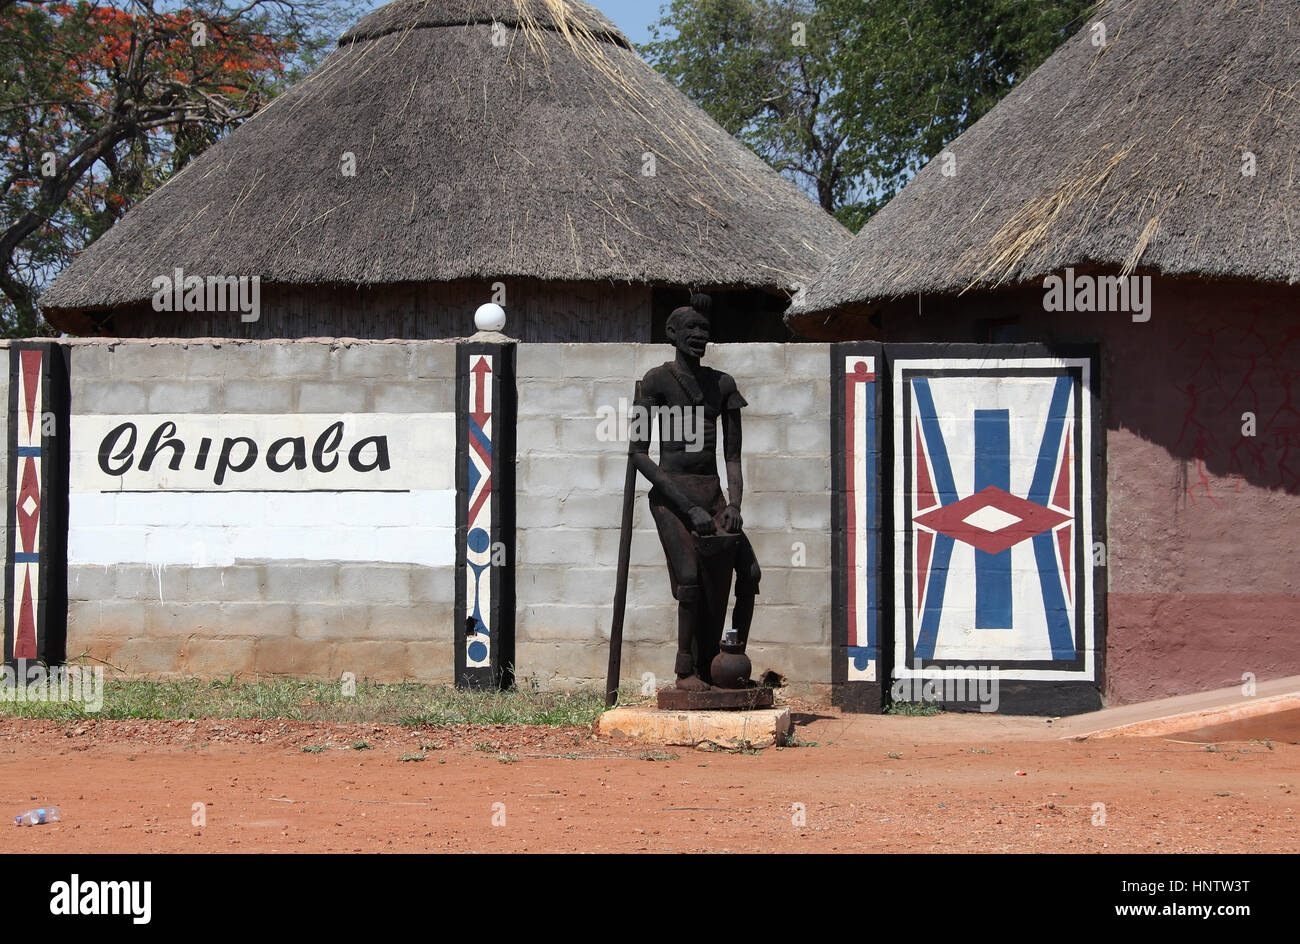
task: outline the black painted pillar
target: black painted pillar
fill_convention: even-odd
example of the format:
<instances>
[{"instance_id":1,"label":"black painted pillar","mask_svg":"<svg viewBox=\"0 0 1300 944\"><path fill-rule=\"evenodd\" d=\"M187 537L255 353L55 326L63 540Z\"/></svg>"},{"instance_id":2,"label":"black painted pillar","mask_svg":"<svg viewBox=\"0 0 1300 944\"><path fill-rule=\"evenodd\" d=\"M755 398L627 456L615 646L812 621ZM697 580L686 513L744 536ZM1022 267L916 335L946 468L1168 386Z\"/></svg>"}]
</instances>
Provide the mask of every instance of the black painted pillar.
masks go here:
<instances>
[{"instance_id":1,"label":"black painted pillar","mask_svg":"<svg viewBox=\"0 0 1300 944\"><path fill-rule=\"evenodd\" d=\"M9 665L39 662L58 666L66 660L70 386L67 348L54 343L21 341L10 344L7 446L6 537L4 585L4 660Z\"/></svg>"},{"instance_id":2,"label":"black painted pillar","mask_svg":"<svg viewBox=\"0 0 1300 944\"><path fill-rule=\"evenodd\" d=\"M458 687L478 689L506 688L513 684L515 655L515 467L517 407L516 344L470 342L457 345L457 564L455 642L455 679Z\"/></svg>"}]
</instances>

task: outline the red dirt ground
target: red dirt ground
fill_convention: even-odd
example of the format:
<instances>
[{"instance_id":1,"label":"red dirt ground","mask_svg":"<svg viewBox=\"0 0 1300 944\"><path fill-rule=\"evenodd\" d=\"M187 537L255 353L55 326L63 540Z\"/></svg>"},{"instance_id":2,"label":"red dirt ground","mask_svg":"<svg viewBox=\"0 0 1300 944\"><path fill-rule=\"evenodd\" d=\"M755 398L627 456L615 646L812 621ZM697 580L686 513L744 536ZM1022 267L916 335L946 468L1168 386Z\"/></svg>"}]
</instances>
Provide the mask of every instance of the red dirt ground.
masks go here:
<instances>
[{"instance_id":1,"label":"red dirt ground","mask_svg":"<svg viewBox=\"0 0 1300 944\"><path fill-rule=\"evenodd\" d=\"M321 852L417 851L736 852L764 851L1143 852L1296 852L1300 745L1245 740L1218 744L1215 752L1187 739L1060 740L1043 720L986 716L866 717L819 709L796 715L798 736L819 744L746 755L666 748L594 736L584 729L510 727L414 729L391 725L329 725L282 721L0 721L0 811L11 816L36 805L59 804L65 819L54 825L11 829L5 849L14 852ZM192 826L194 803L205 804L206 826ZM1096 803L1105 804L1105 824L1093 825ZM492 825L497 803L504 804L505 825ZM402 762L423 745L427 760ZM303 745L328 744L323 753L305 753ZM372 749L351 749L361 739Z\"/></svg>"}]
</instances>

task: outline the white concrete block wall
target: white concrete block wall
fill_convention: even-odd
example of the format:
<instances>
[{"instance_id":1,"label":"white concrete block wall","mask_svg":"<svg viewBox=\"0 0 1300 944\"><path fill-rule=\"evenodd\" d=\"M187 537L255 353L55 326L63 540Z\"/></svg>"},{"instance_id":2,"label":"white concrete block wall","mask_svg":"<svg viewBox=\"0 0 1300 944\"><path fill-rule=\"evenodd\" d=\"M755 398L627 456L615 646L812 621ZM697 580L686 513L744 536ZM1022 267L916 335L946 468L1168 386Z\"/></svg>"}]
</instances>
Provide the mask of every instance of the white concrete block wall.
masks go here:
<instances>
[{"instance_id":1,"label":"white concrete block wall","mask_svg":"<svg viewBox=\"0 0 1300 944\"><path fill-rule=\"evenodd\" d=\"M10 352L7 343L0 344L0 403L3 407L0 411L3 415L0 425L0 494L5 495L5 501L8 502L7 485L9 429L10 412L9 414ZM0 508L0 514L7 514L7 508Z\"/></svg>"},{"instance_id":2,"label":"white concrete block wall","mask_svg":"<svg viewBox=\"0 0 1300 944\"><path fill-rule=\"evenodd\" d=\"M255 495L271 524L303 524L259 532L256 514L243 523L247 532L206 566L155 561L160 533L146 521L114 522L112 533L124 548L118 563L72 563L69 569L69 656L88 654L133 673L149 675L254 673L337 677L348 670L360 678L449 681L453 678L454 519L431 521L418 540L449 545L431 556L391 550L399 536L420 522L376 521L375 494L322 496L319 516L301 506L313 495ZM71 366L74 451L78 415L200 413L213 415L284 414L411 413L455 413L455 344L440 342L218 342L72 341ZM358 546L341 561L325 553L297 554L294 550L326 530L342 543L348 521L337 513L346 506L355 506ZM192 522L176 522L177 507L155 508L172 537L195 536L215 523L203 515L211 502L243 497L207 491L191 509ZM71 543L89 535L90 520L78 520L100 505L77 502L73 494ZM275 510L287 502L305 521L290 521ZM127 553L126 546L139 541L139 553Z\"/></svg>"},{"instance_id":3,"label":"white concrete block wall","mask_svg":"<svg viewBox=\"0 0 1300 944\"><path fill-rule=\"evenodd\" d=\"M524 345L519 348L517 672L549 686L572 687L603 683L608 653L627 444L597 441L599 407L617 408L620 397L632 400L636 379L674 354L668 345ZM711 346L704 363L732 374L750 406L744 411L744 519L764 574L749 646L757 672L772 668L787 676L798 691L827 691L830 681L830 419L829 354L827 345L736 344ZM623 662L624 680L639 680L649 671L662 683L672 677L677 614L662 553L647 504L648 483L638 476ZM799 544L804 548L805 566L792 566Z\"/></svg>"},{"instance_id":4,"label":"white concrete block wall","mask_svg":"<svg viewBox=\"0 0 1300 944\"><path fill-rule=\"evenodd\" d=\"M201 565L149 561L149 535L119 532L123 547L140 538L139 561L69 566L69 656L90 655L138 675L276 674L451 681L455 564L427 566L358 551L352 561L283 558L271 552ZM632 398L636 379L673 356L670 346L641 344L521 344L518 349L517 674L550 687L599 686L605 679L627 443L598 441L598 410ZM750 642L756 670L777 669L800 691L824 690L830 682L830 405L827 345L713 345L705 363L733 374L750 405L744 413L745 521L764 574ZM454 412L456 345L445 342L253 342L70 340L74 438L77 415L192 413L218 416ZM676 616L663 556L646 503L647 482L639 478L623 663L625 679L671 678ZM91 524L73 513L73 531ZM805 566L792 563L801 545Z\"/></svg>"}]
</instances>

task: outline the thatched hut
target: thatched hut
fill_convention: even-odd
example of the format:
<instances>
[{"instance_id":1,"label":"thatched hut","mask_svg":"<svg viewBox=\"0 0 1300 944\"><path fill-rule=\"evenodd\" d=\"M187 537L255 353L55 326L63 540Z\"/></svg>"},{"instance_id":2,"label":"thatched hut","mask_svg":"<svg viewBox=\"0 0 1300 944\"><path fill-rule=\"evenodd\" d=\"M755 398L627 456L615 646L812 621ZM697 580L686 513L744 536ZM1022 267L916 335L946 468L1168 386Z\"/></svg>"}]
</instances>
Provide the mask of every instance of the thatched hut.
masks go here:
<instances>
[{"instance_id":1,"label":"thatched hut","mask_svg":"<svg viewBox=\"0 0 1300 944\"><path fill-rule=\"evenodd\" d=\"M1100 341L1105 419L1109 539L1096 580L1108 589L1106 684L1112 700L1131 701L1300 672L1300 594L1294 557L1300 516L1300 8L1291 0L1106 0L1051 58L921 172L814 281L787 318L806 337L887 341L1032 342ZM1147 310L1094 311L1069 289L1106 276L1150 277Z\"/></svg>"},{"instance_id":2,"label":"thatched hut","mask_svg":"<svg viewBox=\"0 0 1300 944\"><path fill-rule=\"evenodd\" d=\"M44 293L42 307L51 324L73 333L130 336L370 337L438 338L471 332L470 314L504 284L512 336L535 341L651 340L663 318L695 288L715 293L719 336L726 341L788 337L781 318L794 284L809 279L850 236L837 222L726 132L645 63L609 19L578 0L398 0L361 19L317 70L175 176L81 254ZM153 281L180 268L186 275L259 277L261 318L250 324L227 312L155 311Z\"/></svg>"}]
</instances>

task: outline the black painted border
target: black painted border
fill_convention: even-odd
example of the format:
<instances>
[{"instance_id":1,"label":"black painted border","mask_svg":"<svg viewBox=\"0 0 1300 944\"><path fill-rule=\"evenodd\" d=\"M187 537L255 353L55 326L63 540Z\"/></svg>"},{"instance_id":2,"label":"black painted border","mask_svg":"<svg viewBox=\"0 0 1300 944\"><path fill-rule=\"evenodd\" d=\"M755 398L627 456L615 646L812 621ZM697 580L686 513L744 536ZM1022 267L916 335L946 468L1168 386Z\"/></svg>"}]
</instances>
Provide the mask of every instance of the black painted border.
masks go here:
<instances>
[{"instance_id":1,"label":"black painted border","mask_svg":"<svg viewBox=\"0 0 1300 944\"><path fill-rule=\"evenodd\" d=\"M27 350L43 351L41 378L42 416L36 419L44 431L44 414L54 416L53 434L42 433L41 492L41 517L37 539L40 557L36 594L39 606L37 619L38 661L53 666L66 662L67 628L67 541L68 537L70 393L69 349L52 342L16 341L9 346L9 372L6 489L6 526L3 600L4 612L4 664L14 666L13 583L17 528L15 500L19 462L17 442L18 394L21 352Z\"/></svg>"},{"instance_id":2,"label":"black painted border","mask_svg":"<svg viewBox=\"0 0 1300 944\"><path fill-rule=\"evenodd\" d=\"M910 344L884 345L892 400L895 361L921 359L941 360L974 359L1065 358L1088 359L1090 383L1084 392L1089 398L1092 448L1088 458L1091 477L1093 542L1106 547L1106 445L1100 343L1065 343L1057 344L982 345L978 344ZM998 714L1062 715L1080 713L1102 708L1105 687L1106 609L1106 568L1093 565L1089 575L1093 589L1094 678L1074 680L1004 680L1000 681ZM947 711L971 711L970 703L938 703ZM888 466L893 467L894 416L890 403L890 452ZM1093 560L1092 548L1082 548L1081 566ZM895 585L897 575L890 569L890 584ZM891 489L890 520L892 525L893 506ZM904 591L911 584L905 573ZM889 544L894 545L892 526ZM895 608L891 607L891 627Z\"/></svg>"},{"instance_id":3,"label":"black painted border","mask_svg":"<svg viewBox=\"0 0 1300 944\"><path fill-rule=\"evenodd\" d=\"M853 713L880 713L883 709L890 666L883 657L886 651L892 651L891 623L886 620L893 613L886 595L892 591L892 582L882 578L890 572L886 548L886 535L881 526L887 518L885 508L893 502L882 473L885 465L882 444L888 418L882 410L884 388L888 386L883 345L867 342L832 343L829 349L831 387L832 537L831 560L832 582L832 642L831 653L832 705ZM877 552L877 571L867 579L874 582L876 637L875 660L877 677L875 682L848 681L847 587L850 576L847 567L848 530L846 418L845 359L852 356L873 357L875 366L874 399L876 468L867 472L877 491L875 520L867 523L874 530Z\"/></svg>"}]
</instances>

